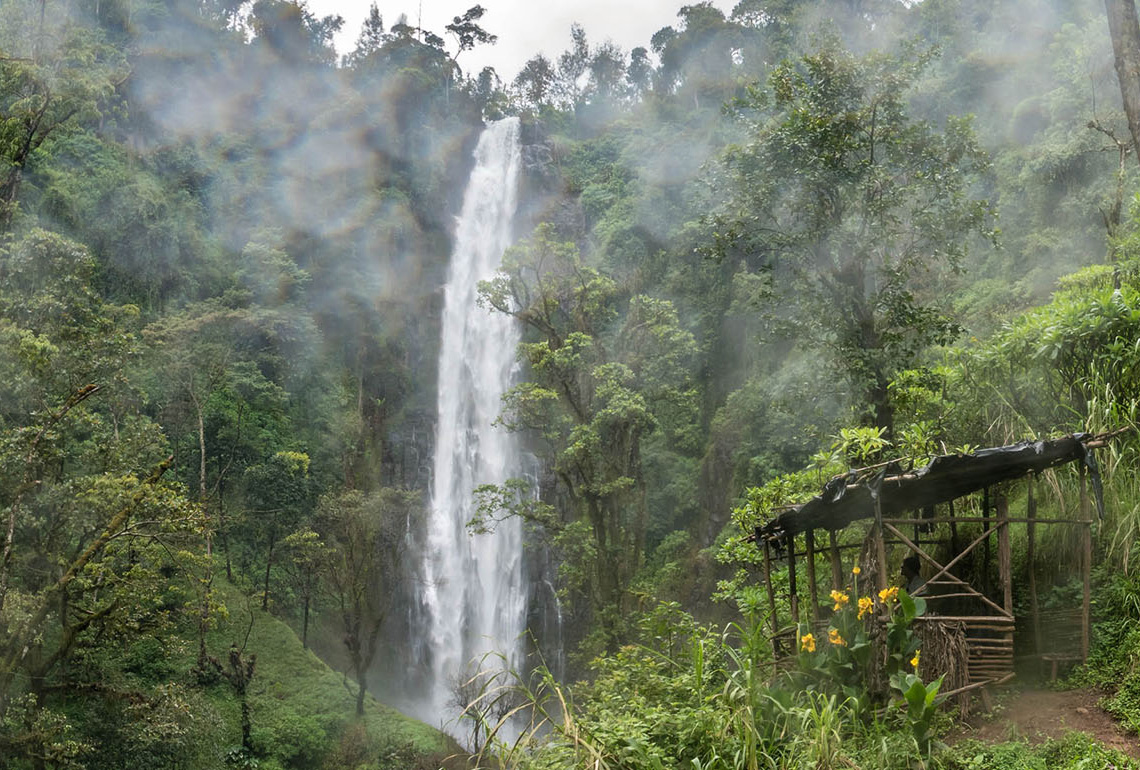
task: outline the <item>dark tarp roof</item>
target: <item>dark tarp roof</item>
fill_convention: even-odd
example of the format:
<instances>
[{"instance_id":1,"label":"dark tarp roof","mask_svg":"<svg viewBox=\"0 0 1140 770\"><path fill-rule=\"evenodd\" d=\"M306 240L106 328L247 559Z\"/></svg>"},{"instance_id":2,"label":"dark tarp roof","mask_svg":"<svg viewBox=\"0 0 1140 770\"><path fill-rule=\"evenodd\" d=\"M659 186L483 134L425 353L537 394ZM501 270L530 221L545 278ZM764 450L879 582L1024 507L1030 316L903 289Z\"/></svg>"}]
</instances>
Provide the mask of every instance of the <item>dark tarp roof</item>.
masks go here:
<instances>
[{"instance_id":1,"label":"dark tarp roof","mask_svg":"<svg viewBox=\"0 0 1140 770\"><path fill-rule=\"evenodd\" d=\"M875 517L875 496L880 498L882 516L889 517L947 502L992 485L1077 460L1083 461L1090 471L1098 511L1103 518L1103 498L1100 479L1094 456L1085 444L1096 438L1088 434L1076 434L1059 439L1022 442L1008 446L983 449L970 454L943 455L935 458L924 468L906 471L894 462L869 475L868 470L856 471L834 478L825 485L821 494L802 504L786 509L756 531L756 538L774 540L816 528L839 530L857 520Z\"/></svg>"}]
</instances>

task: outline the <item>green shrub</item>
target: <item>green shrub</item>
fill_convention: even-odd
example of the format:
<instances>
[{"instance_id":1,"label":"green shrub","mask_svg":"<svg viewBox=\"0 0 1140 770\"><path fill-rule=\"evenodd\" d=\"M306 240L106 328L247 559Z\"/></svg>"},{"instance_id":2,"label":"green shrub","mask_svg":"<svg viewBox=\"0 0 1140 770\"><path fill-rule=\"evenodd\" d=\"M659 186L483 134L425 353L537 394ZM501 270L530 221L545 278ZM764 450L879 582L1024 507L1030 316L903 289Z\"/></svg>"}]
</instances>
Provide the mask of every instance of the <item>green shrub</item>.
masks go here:
<instances>
[{"instance_id":1,"label":"green shrub","mask_svg":"<svg viewBox=\"0 0 1140 770\"><path fill-rule=\"evenodd\" d=\"M991 745L975 741L962 742L942 756L941 763L946 770L1102 770L1108 768L1119 770L1138 770L1140 763L1113 749L1108 748L1086 733L1072 732L1060 739L1048 741L1036 748L1020 741Z\"/></svg>"}]
</instances>

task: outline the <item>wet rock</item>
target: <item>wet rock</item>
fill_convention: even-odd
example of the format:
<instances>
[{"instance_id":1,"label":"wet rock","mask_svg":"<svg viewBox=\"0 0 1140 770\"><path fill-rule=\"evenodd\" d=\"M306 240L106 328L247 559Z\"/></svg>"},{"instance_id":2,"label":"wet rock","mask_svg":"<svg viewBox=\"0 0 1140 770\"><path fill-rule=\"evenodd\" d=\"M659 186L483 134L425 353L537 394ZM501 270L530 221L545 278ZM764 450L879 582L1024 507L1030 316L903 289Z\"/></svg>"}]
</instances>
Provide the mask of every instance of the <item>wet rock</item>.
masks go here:
<instances>
[{"instance_id":1,"label":"wet rock","mask_svg":"<svg viewBox=\"0 0 1140 770\"><path fill-rule=\"evenodd\" d=\"M526 144L521 146L520 151L525 177L528 185L534 186L546 191L554 189L558 174L553 158L553 150L549 143Z\"/></svg>"}]
</instances>

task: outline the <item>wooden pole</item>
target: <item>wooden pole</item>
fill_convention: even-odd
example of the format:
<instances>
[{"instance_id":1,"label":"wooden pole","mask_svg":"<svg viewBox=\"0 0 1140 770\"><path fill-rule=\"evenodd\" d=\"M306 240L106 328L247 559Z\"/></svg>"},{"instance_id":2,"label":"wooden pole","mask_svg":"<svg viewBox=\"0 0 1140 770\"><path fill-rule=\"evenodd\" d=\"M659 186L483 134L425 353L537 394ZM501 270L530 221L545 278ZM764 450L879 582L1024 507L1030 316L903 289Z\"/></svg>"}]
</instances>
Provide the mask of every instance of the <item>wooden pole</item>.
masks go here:
<instances>
[{"instance_id":1,"label":"wooden pole","mask_svg":"<svg viewBox=\"0 0 1140 770\"><path fill-rule=\"evenodd\" d=\"M789 532L786 536L786 541L788 568L789 590L789 599L793 623L798 627L800 620L797 589L797 576L795 559L796 555L795 550L795 535Z\"/></svg>"},{"instance_id":2,"label":"wooden pole","mask_svg":"<svg viewBox=\"0 0 1140 770\"><path fill-rule=\"evenodd\" d=\"M955 517L954 503L952 499L948 504L949 508L948 512L950 521L951 543L951 550L953 555L957 555L959 543L957 525Z\"/></svg>"},{"instance_id":3,"label":"wooden pole","mask_svg":"<svg viewBox=\"0 0 1140 770\"><path fill-rule=\"evenodd\" d=\"M987 595L991 595L991 580L990 576L991 554L990 542L988 538L983 544L983 592ZM990 510L990 492L989 487L985 487L983 491L983 503L982 507L983 529L989 528L988 522Z\"/></svg>"},{"instance_id":4,"label":"wooden pole","mask_svg":"<svg viewBox=\"0 0 1140 770\"><path fill-rule=\"evenodd\" d=\"M773 636L779 633L779 623L774 590L771 577L771 558L768 540L765 538L763 541L764 575L769 605L769 616Z\"/></svg>"},{"instance_id":5,"label":"wooden pole","mask_svg":"<svg viewBox=\"0 0 1140 770\"><path fill-rule=\"evenodd\" d=\"M875 496L875 521L872 534L875 543L876 553L876 558L878 562L877 577L878 590L885 590L888 585L886 550L883 529L880 496Z\"/></svg>"},{"instance_id":6,"label":"wooden pole","mask_svg":"<svg viewBox=\"0 0 1140 770\"><path fill-rule=\"evenodd\" d=\"M840 555L837 534L834 530L829 531L829 553L832 576L832 586L834 590L842 590L844 583L844 579L841 556Z\"/></svg>"},{"instance_id":7,"label":"wooden pole","mask_svg":"<svg viewBox=\"0 0 1140 770\"><path fill-rule=\"evenodd\" d=\"M809 583L809 595L811 604L810 611L810 617L813 622L818 620L819 616L819 607L816 574L814 539L814 529L808 529L805 533L805 555L807 562L807 575Z\"/></svg>"},{"instance_id":8,"label":"wooden pole","mask_svg":"<svg viewBox=\"0 0 1140 770\"><path fill-rule=\"evenodd\" d=\"M1032 474L1028 477L1027 486L1027 564L1030 599L1030 608L1036 653L1041 655L1044 651L1042 641L1038 600L1035 575L1035 523L1037 508L1035 497L1035 482L1036 474Z\"/></svg>"},{"instance_id":9,"label":"wooden pole","mask_svg":"<svg viewBox=\"0 0 1140 770\"><path fill-rule=\"evenodd\" d=\"M999 579L1002 585L1003 607L1008 614L1013 615L1012 590L1012 560L1008 516L1008 500L1004 494L998 494L995 504L999 527L998 532Z\"/></svg>"},{"instance_id":10,"label":"wooden pole","mask_svg":"<svg viewBox=\"0 0 1140 770\"><path fill-rule=\"evenodd\" d=\"M1089 502L1087 490L1087 476L1086 467L1082 461L1080 465L1080 514L1085 523L1082 528L1083 532L1083 547L1082 570L1083 587L1081 651L1082 659L1087 659L1090 643L1091 597L1092 532L1092 526Z\"/></svg>"}]
</instances>

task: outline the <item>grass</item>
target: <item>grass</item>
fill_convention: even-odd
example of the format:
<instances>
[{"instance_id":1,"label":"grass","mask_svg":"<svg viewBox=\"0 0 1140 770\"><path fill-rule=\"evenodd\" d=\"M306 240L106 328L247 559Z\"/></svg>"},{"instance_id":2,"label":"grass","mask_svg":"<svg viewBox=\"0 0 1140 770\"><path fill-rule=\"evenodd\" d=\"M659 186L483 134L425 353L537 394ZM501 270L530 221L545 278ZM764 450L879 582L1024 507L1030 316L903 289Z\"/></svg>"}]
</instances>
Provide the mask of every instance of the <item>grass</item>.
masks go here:
<instances>
[{"instance_id":1,"label":"grass","mask_svg":"<svg viewBox=\"0 0 1140 770\"><path fill-rule=\"evenodd\" d=\"M311 651L303 648L295 632L285 623L251 605L251 601L231 585L217 581L219 600L228 608L229 616L207 635L211 654L224 663L232 642L241 646L247 632L246 654L257 654L256 670L248 688L255 746L263 758L260 768L314 766L336 754L352 754L351 759L365 759L367 767L412 767L435 762L459 749L452 739L435 729L375 700L370 694L366 699L364 719L355 720L355 682L332 670ZM239 705L227 682L219 682L210 689L222 697L218 705L225 710L234 745L240 744Z\"/></svg>"},{"instance_id":2,"label":"grass","mask_svg":"<svg viewBox=\"0 0 1140 770\"><path fill-rule=\"evenodd\" d=\"M228 673L231 643L242 649L243 661L256 656L255 670L246 690L251 716L252 757L241 752L241 702L233 685L221 673L204 676L196 672L198 643L192 620L175 633L136 636L121 644L110 643L78 650L70 664L74 685L54 698L49 707L59 722L50 728L55 750L68 751L88 770L127 770L174 767L184 770L211 770L228 767L263 770L431 770L460 761L446 759L460 751L452 738L367 696L363 718L355 717L355 682L332 669L303 645L288 624L263 611L237 588L219 577L214 582L218 623L207 635L208 652Z\"/></svg>"},{"instance_id":3,"label":"grass","mask_svg":"<svg viewBox=\"0 0 1140 770\"><path fill-rule=\"evenodd\" d=\"M968 740L958 745L942 760L941 767L947 770L1109 770L1140 770L1140 763L1116 750L1107 747L1086 733L1072 732L1057 740L1050 740L1037 746L1022 742L1009 742L998 744L987 744Z\"/></svg>"}]
</instances>

